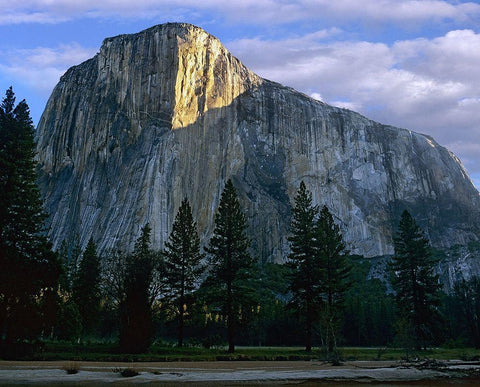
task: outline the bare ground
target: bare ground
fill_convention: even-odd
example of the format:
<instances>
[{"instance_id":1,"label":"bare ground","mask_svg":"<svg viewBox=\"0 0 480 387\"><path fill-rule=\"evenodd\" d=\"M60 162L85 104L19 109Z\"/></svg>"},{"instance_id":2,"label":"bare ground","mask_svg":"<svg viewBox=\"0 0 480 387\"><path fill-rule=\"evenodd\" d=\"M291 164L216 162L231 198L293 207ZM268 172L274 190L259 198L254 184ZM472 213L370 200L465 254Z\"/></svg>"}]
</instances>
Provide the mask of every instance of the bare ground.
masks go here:
<instances>
[{"instance_id":1,"label":"bare ground","mask_svg":"<svg viewBox=\"0 0 480 387\"><path fill-rule=\"evenodd\" d=\"M42 362L0 361L0 385L67 385L90 386L102 384L119 385L145 384L152 385L170 385L180 383L195 385L267 385L290 384L314 385L322 383L348 385L368 383L395 385L413 384L418 385L449 385L460 383L464 385L480 385L480 363L455 361L409 364L393 361L359 361L345 362L341 367L318 361L284 361L174 362L129 363L109 362L72 362L66 361ZM126 368L135 369L140 375L133 377L122 377L118 371ZM69 374L64 370L68 366L76 368L80 371L75 374Z\"/></svg>"}]
</instances>

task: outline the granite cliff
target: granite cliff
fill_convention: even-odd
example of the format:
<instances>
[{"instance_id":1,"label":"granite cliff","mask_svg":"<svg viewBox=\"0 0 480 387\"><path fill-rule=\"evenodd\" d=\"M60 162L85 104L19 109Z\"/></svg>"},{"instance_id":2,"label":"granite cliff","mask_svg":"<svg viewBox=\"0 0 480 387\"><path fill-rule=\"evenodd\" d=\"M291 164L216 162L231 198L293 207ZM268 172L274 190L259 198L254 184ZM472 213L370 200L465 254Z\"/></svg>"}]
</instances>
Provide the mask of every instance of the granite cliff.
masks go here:
<instances>
[{"instance_id":1,"label":"granite cliff","mask_svg":"<svg viewBox=\"0 0 480 387\"><path fill-rule=\"evenodd\" d=\"M287 254L291 204L300 181L304 180L318 204L327 204L341 226L349 248L353 253L375 256L393 253L392 237L400 212L409 209L437 247L446 247L480 240L480 197L458 159L428 136L374 122L352 111L330 106L284 86L258 77L228 52L216 38L190 24L164 24L133 34L108 38L94 57L68 70L53 91L39 124L37 132L40 184L50 216L50 233L55 246L78 235L83 246L92 235L102 251L119 243L125 248L131 247L146 221L151 225L154 246L161 248L169 234L174 217L184 196L190 200L202 237L207 238L213 230L213 218L226 179L232 178L247 213L253 253L261 260L283 261Z\"/></svg>"}]
</instances>

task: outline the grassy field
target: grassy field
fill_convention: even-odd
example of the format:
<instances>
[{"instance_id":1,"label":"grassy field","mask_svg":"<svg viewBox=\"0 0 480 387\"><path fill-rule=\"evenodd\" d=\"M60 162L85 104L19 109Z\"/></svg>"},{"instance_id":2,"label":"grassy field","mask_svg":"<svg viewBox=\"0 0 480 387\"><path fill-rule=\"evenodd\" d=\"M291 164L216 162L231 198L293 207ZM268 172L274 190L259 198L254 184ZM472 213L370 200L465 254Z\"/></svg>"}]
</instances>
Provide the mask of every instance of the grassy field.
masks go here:
<instances>
[{"instance_id":1,"label":"grassy field","mask_svg":"<svg viewBox=\"0 0 480 387\"><path fill-rule=\"evenodd\" d=\"M334 359L345 361L363 360L367 361L384 360L399 360L406 359L408 355L409 360L416 359L430 359L445 360L449 359L472 360L480 360L480 351L472 348L437 348L416 352L409 351L408 354L404 349L388 348L368 348L346 347L339 348L335 354L329 354L322 350L316 348L309 353L305 352L302 347L237 347L234 354L228 354L224 348L206 349L198 347L181 348L166 346L152 346L149 352L142 354L127 354L119 353L117 347L113 344L81 344L55 343L47 343L28 360L67 360L90 361L186 361L239 361L243 360L266 361L319 360L330 361Z\"/></svg>"}]
</instances>

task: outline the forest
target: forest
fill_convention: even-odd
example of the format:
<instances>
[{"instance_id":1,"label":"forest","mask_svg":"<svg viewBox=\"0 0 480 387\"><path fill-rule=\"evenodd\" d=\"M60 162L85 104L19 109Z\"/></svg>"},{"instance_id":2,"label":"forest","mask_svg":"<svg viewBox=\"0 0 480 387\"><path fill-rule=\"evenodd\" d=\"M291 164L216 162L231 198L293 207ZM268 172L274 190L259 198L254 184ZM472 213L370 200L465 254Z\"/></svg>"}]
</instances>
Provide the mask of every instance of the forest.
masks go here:
<instances>
[{"instance_id":1,"label":"forest","mask_svg":"<svg viewBox=\"0 0 480 387\"><path fill-rule=\"evenodd\" d=\"M103 343L111 352L136 354L145 353L155 347L221 349L233 354L238 346L266 347L279 346L301 346L307 354L317 347L332 355L341 347L402 348L409 351L420 351L439 346L480 348L480 279L475 277L456 283L452 292L446 294L435 271L441 252L433 248L411 214L404 210L399 221L394 242L395 254L390 258L384 279L370 276L372 260L349 254L340 229L328 208L314 205L311 193L302 181L299 185L292 208L291 233L289 239L291 253L285 259L285 264L261 263L254 256L246 233L247 221L232 180L226 181L215 217L214 233L208 242L200 240L188 198L184 198L174 220L170 237L161 251L151 248L151 230L148 224L144 225L132 251L110 250L100 256L93 238L82 250L79 235L74 241L65 241L54 252L44 226L46 218L37 184L34 129L26 101L16 104L13 90L9 87L0 107L0 358L20 358L41 350L47 342L68 345Z\"/></svg>"}]
</instances>

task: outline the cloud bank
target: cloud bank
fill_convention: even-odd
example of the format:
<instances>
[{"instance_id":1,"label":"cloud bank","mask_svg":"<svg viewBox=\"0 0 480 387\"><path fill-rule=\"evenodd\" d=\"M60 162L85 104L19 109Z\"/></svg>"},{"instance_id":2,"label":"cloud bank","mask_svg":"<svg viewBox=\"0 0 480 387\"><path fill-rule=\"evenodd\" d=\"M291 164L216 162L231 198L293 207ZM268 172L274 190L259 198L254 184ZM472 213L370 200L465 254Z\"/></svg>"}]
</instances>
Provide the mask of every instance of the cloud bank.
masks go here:
<instances>
[{"instance_id":1,"label":"cloud bank","mask_svg":"<svg viewBox=\"0 0 480 387\"><path fill-rule=\"evenodd\" d=\"M16 79L21 83L48 97L62 74L71 66L76 65L93 56L98 49L85 48L78 44L74 43L69 45L61 45L55 48L41 47L29 49L6 50L0 53L4 59L0 64L0 72L12 79Z\"/></svg>"},{"instance_id":2,"label":"cloud bank","mask_svg":"<svg viewBox=\"0 0 480 387\"><path fill-rule=\"evenodd\" d=\"M429 134L458 155L480 188L480 64L480 4L475 1L441 0L249 0L238 1L210 0L101 0L24 0L15 2L0 0L0 27L67 23L73 25L86 19L118 24L118 33L123 33L122 23L148 19L152 25L166 21L184 21L206 26L212 25L219 31L218 36L236 56L259 75L295 88L325 102L357 111L377 121ZM0 48L0 76L14 80L42 94L46 99L61 75L67 68L93 56L98 49L63 40L63 44L52 47L37 47L25 49ZM236 29L237 38L231 38L230 29Z\"/></svg>"},{"instance_id":3,"label":"cloud bank","mask_svg":"<svg viewBox=\"0 0 480 387\"><path fill-rule=\"evenodd\" d=\"M167 1L149 0L84 0L80 1L64 0L23 0L19 2L12 2L8 0L0 0L0 24L29 23L57 23L81 17L104 18L118 17L123 18L152 18L168 14L180 15L179 11L190 18L199 12L214 13L228 21L243 22L248 24L263 23L279 24L318 19L332 19L374 21L383 23L396 22L417 23L424 20L438 22L447 20L459 22L465 22L473 20L480 15L480 5L475 2L464 2L440 0L334 0L294 0L290 1L278 0L247 0L227 2L223 0L171 0Z\"/></svg>"},{"instance_id":4,"label":"cloud bank","mask_svg":"<svg viewBox=\"0 0 480 387\"><path fill-rule=\"evenodd\" d=\"M480 35L471 30L457 30L433 39L419 39L399 41L391 45L362 41L352 42L346 41L324 42L324 38L337 31L323 31L294 39L275 41L256 39L243 39L232 41L227 44L231 51L249 67L262 76L295 88L325 102L358 111L368 117L382 122L431 134L443 145L460 155L467 168L476 173L480 172L480 65Z\"/></svg>"}]
</instances>

